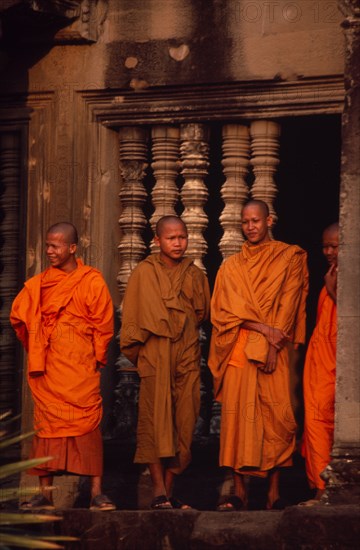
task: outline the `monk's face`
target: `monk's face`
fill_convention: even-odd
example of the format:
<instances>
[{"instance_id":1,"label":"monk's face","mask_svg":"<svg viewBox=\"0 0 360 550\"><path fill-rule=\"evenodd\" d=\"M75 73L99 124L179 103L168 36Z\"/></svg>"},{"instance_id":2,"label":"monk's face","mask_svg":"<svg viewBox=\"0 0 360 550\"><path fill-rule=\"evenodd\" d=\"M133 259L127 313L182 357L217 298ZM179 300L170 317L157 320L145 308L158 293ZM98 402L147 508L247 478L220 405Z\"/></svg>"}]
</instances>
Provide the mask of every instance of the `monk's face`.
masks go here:
<instances>
[{"instance_id":1,"label":"monk's face","mask_svg":"<svg viewBox=\"0 0 360 550\"><path fill-rule=\"evenodd\" d=\"M322 247L323 253L328 261L329 265L337 265L338 259L339 233L337 229L326 229L323 234L323 243Z\"/></svg>"},{"instance_id":2,"label":"monk's face","mask_svg":"<svg viewBox=\"0 0 360 550\"><path fill-rule=\"evenodd\" d=\"M159 235L155 236L154 241L160 248L160 257L167 266L172 267L176 266L181 260L188 246L188 237L186 227L180 222L174 221L170 221L164 224Z\"/></svg>"},{"instance_id":3,"label":"monk's face","mask_svg":"<svg viewBox=\"0 0 360 550\"><path fill-rule=\"evenodd\" d=\"M69 242L69 236L63 233L48 233L46 237L46 254L51 266L62 270L66 272L69 272L76 268L77 264L75 259L76 245Z\"/></svg>"},{"instance_id":4,"label":"monk's face","mask_svg":"<svg viewBox=\"0 0 360 550\"><path fill-rule=\"evenodd\" d=\"M267 216L266 214L260 206L256 204L250 204L243 208L241 222L244 235L250 244L254 245L263 243L270 240L269 231L272 224L272 220L271 216Z\"/></svg>"}]
</instances>

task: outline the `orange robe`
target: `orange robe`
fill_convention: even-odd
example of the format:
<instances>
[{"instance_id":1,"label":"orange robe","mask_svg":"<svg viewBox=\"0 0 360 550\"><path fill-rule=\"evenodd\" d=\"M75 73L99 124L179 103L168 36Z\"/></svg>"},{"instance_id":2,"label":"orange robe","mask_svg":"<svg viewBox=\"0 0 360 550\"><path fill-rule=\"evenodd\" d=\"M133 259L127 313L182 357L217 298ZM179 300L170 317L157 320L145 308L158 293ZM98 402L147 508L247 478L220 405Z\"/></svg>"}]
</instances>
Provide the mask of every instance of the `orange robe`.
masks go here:
<instances>
[{"instance_id":1,"label":"orange robe","mask_svg":"<svg viewBox=\"0 0 360 550\"><path fill-rule=\"evenodd\" d=\"M277 241L270 241L254 246L244 243L241 252L232 256L222 264L217 276L211 306L211 320L213 327L209 358L209 366L214 378L215 398L222 403L220 439L220 465L255 475L265 476L267 471L277 466L289 466L294 449L296 425L290 400L288 346L277 353L277 369L271 374L265 374L256 366L267 363L268 343L262 334L242 328L242 324L247 321L260 322L287 332L293 344L303 343L305 339L305 306L308 284L306 253L298 247Z\"/></svg>"},{"instance_id":2,"label":"orange robe","mask_svg":"<svg viewBox=\"0 0 360 550\"><path fill-rule=\"evenodd\" d=\"M208 317L210 299L208 283L206 277L201 270L194 265L191 259L185 258L175 268L167 268L160 258L159 254L154 254L145 259L134 269L129 280L124 298L120 342L121 350L137 368L141 379L139 401L139 416L137 432L137 449L134 462L145 463L158 463L162 457L178 457L168 465L176 473L180 473L190 461L190 449L194 427L198 415L200 402L200 365L199 324Z\"/></svg>"},{"instance_id":3,"label":"orange robe","mask_svg":"<svg viewBox=\"0 0 360 550\"><path fill-rule=\"evenodd\" d=\"M23 288L13 302L10 319L13 327L27 352L28 380L34 403L34 426L38 433L37 439L70 438L84 436L97 430L102 416L102 401L100 393L100 375L97 363L105 364L107 347L113 333L113 305L106 285L98 270L84 265L78 260L78 267L70 273L51 267L26 282Z\"/></svg>"},{"instance_id":4,"label":"orange robe","mask_svg":"<svg viewBox=\"0 0 360 550\"><path fill-rule=\"evenodd\" d=\"M304 432L303 436L302 453L305 458L306 471L310 486L319 489L325 489L325 482L320 478L320 474L330 462L330 453L333 445L334 423L334 411L336 368L336 344L337 328L336 305L327 292L325 286L319 296L316 325L310 340L306 356L303 379L305 414Z\"/></svg>"}]
</instances>

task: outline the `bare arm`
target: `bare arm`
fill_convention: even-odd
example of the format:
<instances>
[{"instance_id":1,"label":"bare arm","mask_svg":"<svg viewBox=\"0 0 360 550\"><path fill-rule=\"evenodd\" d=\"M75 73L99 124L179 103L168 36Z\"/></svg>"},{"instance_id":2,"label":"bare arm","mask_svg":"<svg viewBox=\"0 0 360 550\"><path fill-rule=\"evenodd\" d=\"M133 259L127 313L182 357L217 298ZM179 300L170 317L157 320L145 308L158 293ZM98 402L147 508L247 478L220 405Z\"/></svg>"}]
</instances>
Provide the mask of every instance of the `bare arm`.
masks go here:
<instances>
[{"instance_id":1,"label":"bare arm","mask_svg":"<svg viewBox=\"0 0 360 550\"><path fill-rule=\"evenodd\" d=\"M245 321L241 326L246 329L251 330L258 332L264 336L267 340L269 344L275 348L275 350L281 350L289 339L289 335L280 329L272 327L263 323L256 322L250 321Z\"/></svg>"},{"instance_id":2,"label":"bare arm","mask_svg":"<svg viewBox=\"0 0 360 550\"><path fill-rule=\"evenodd\" d=\"M333 265L331 265L324 278L326 288L329 295L335 304L336 304L337 300L337 267L334 263Z\"/></svg>"}]
</instances>

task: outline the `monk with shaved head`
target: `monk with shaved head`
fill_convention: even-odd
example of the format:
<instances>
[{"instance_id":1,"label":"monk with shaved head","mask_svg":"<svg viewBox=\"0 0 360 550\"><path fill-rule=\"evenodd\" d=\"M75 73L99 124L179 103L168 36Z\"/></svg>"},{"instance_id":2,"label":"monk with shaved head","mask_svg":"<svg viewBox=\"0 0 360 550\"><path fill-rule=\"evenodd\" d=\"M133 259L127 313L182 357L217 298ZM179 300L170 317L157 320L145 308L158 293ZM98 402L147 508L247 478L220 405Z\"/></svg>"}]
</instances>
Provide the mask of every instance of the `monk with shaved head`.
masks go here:
<instances>
[{"instance_id":1,"label":"monk with shaved head","mask_svg":"<svg viewBox=\"0 0 360 550\"><path fill-rule=\"evenodd\" d=\"M153 486L152 509L161 510L190 507L172 496L174 478L190 464L192 437L200 406L200 364L199 325L208 317L210 297L208 283L205 275L185 254L188 242L187 228L184 222L176 216L164 216L157 223L154 241L160 251L146 258L134 269L129 279L124 297L120 341L121 351L137 367L140 378L139 406L135 463L148 464Z\"/></svg>"},{"instance_id":2,"label":"monk with shaved head","mask_svg":"<svg viewBox=\"0 0 360 550\"><path fill-rule=\"evenodd\" d=\"M211 320L213 327L208 364L213 374L215 397L222 405L220 436L220 465L231 468L234 478L234 495L225 495L219 502L217 510L222 511L246 509L248 502L246 475L269 478L266 509L282 509L285 504L279 492L279 475L282 467L290 466L295 446L296 423L291 405L289 386L289 347L305 342L305 301L307 293L307 276L306 253L298 246L272 240L269 231L273 221L266 203L258 200L251 200L243 206L241 218L243 232L246 239L241 251L227 259L222 265L217 275L211 306Z\"/></svg>"},{"instance_id":3,"label":"monk with shaved head","mask_svg":"<svg viewBox=\"0 0 360 550\"><path fill-rule=\"evenodd\" d=\"M71 223L61 222L51 226L47 231L45 247L50 267L26 282L24 287L13 302L10 320L15 331L27 352L28 366L28 380L34 403L34 426L37 432L33 439L31 458L54 457L28 473L39 476L41 493L21 505L21 509L34 510L54 508L51 489L54 475L64 473L91 476L91 509L112 510L116 507L101 490L102 462L102 439L99 426L102 414L102 402L100 392L100 368L105 365L107 348L113 333L113 305L106 285L99 271L83 263L75 257L78 240L77 230Z\"/></svg>"},{"instance_id":4,"label":"monk with shaved head","mask_svg":"<svg viewBox=\"0 0 360 550\"><path fill-rule=\"evenodd\" d=\"M322 240L322 249L329 266L324 279L324 285L319 296L316 325L310 340L306 355L303 379L305 418L302 451L305 461L306 471L310 487L315 490L314 498L299 504L308 506L319 503L325 489L325 482L321 475L330 461L330 454L333 446L334 426L334 412L336 369L336 347L337 325L336 307L337 285L337 264L339 240L339 226L337 222L324 229Z\"/></svg>"}]
</instances>

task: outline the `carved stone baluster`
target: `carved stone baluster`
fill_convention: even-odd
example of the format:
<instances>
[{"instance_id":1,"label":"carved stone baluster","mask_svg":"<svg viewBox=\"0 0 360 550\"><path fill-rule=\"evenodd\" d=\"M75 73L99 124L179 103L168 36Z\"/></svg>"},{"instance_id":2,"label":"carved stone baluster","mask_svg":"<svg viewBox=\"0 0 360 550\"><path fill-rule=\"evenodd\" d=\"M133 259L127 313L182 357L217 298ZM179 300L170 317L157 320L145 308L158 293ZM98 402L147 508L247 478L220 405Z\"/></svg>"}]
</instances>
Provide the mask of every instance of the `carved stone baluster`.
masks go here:
<instances>
[{"instance_id":1,"label":"carved stone baluster","mask_svg":"<svg viewBox=\"0 0 360 550\"><path fill-rule=\"evenodd\" d=\"M276 122L264 120L252 122L250 127L251 145L252 156L251 157L251 162L255 176L255 181L251 189L252 198L263 200L268 204L274 223L278 220L273 207L273 202L277 194L277 189L274 177L279 161L279 149L280 125Z\"/></svg>"},{"instance_id":2,"label":"carved stone baluster","mask_svg":"<svg viewBox=\"0 0 360 550\"><path fill-rule=\"evenodd\" d=\"M225 206L219 218L224 232L219 244L220 251L224 260L231 255L239 251L244 240L241 229L241 209L248 196L248 187L245 180L247 174L249 170L250 142L249 131L248 127L238 124L225 124L222 129L222 133L223 143L222 144L223 156L222 160L223 170L226 180L222 186L221 193ZM210 430L210 434L219 434L220 430L221 405L217 402L213 400L211 413Z\"/></svg>"},{"instance_id":3,"label":"carved stone baluster","mask_svg":"<svg viewBox=\"0 0 360 550\"><path fill-rule=\"evenodd\" d=\"M122 127L119 133L119 147L120 169L123 181L119 195L122 207L119 223L123 234L118 249L121 257L118 279L120 294L120 322L121 320L121 305L128 280L132 271L143 257L146 251L146 247L142 234L147 222L143 210L147 197L147 193L142 181L144 177L148 159L147 148L147 133L145 129L138 127ZM118 370L118 382L114 391L115 397L114 408L115 426L108 435L123 438L132 437L136 430L137 414L138 382L138 376L134 367L121 353L116 363Z\"/></svg>"},{"instance_id":4,"label":"carved stone baluster","mask_svg":"<svg viewBox=\"0 0 360 550\"><path fill-rule=\"evenodd\" d=\"M0 371L1 393L0 408L2 412L14 410L14 406L18 399L17 395L16 350L16 341L15 334L10 325L9 316L12 302L19 289L19 241L20 221L19 216L20 168L21 164L20 153L20 134L13 132L0 135L0 199L1 221L0 225L1 237L0 241L1 251L1 265L0 292L1 296L0 323L1 336L0 343Z\"/></svg>"},{"instance_id":5,"label":"carved stone baluster","mask_svg":"<svg viewBox=\"0 0 360 550\"><path fill-rule=\"evenodd\" d=\"M120 270L118 276L118 281L121 299L122 300L130 273L143 257L146 251L146 246L141 234L146 226L147 221L143 211L147 196L146 190L142 182L147 164L147 133L145 129L138 127L123 127L120 131L119 139L120 147L119 151L120 159L120 168L123 181L119 195L122 207L119 223L123 234L118 248L120 256Z\"/></svg>"},{"instance_id":6,"label":"carved stone baluster","mask_svg":"<svg viewBox=\"0 0 360 550\"><path fill-rule=\"evenodd\" d=\"M209 147L208 143L209 137L209 128L204 125L195 123L181 125L180 135L181 141L180 149L181 171L185 181L181 191L181 197L184 208L182 218L187 225L189 240L187 255L193 258L195 264L204 271L203 258L206 254L207 246L203 233L207 226L208 220L203 208L208 196L208 191L204 183L204 179L208 173L209 161L208 162ZM200 390L201 398L201 408L195 432L196 436L203 434L207 431L206 427L208 415L207 391L202 377ZM200 328L200 344L202 349L206 341L205 331ZM206 367L206 361L202 353L201 362L201 373Z\"/></svg>"},{"instance_id":7,"label":"carved stone baluster","mask_svg":"<svg viewBox=\"0 0 360 550\"><path fill-rule=\"evenodd\" d=\"M179 169L179 145L180 131L178 127L161 125L163 126L154 126L151 131L153 160L151 164L156 182L152 192L152 202L155 209L150 221L154 234L157 221L164 215L176 215L175 206L179 197L179 191L176 184L176 179ZM155 248L153 242L151 245L152 252Z\"/></svg>"},{"instance_id":8,"label":"carved stone baluster","mask_svg":"<svg viewBox=\"0 0 360 550\"><path fill-rule=\"evenodd\" d=\"M223 145L222 143L223 157L222 161L223 169L226 180L221 189L221 195L225 204L223 211L219 218L224 232L219 244L223 259L239 251L244 240L241 230L241 209L248 196L248 188L245 179L249 169L250 144L249 131L247 127L239 124L225 124L222 129Z\"/></svg>"},{"instance_id":9,"label":"carved stone baluster","mask_svg":"<svg viewBox=\"0 0 360 550\"><path fill-rule=\"evenodd\" d=\"M207 246L206 242L203 236L203 232L206 228L208 223L208 219L203 209L208 197L208 191L204 183L204 179L208 173L208 169L209 163L208 159L209 149L208 141L209 135L209 128L202 124L194 123L181 125L181 143L180 147L181 163L181 172L185 181L181 191L181 198L184 208L182 218L187 225L189 237L189 244L187 254L194 259L194 263L204 271L203 258L206 254Z\"/></svg>"}]
</instances>

